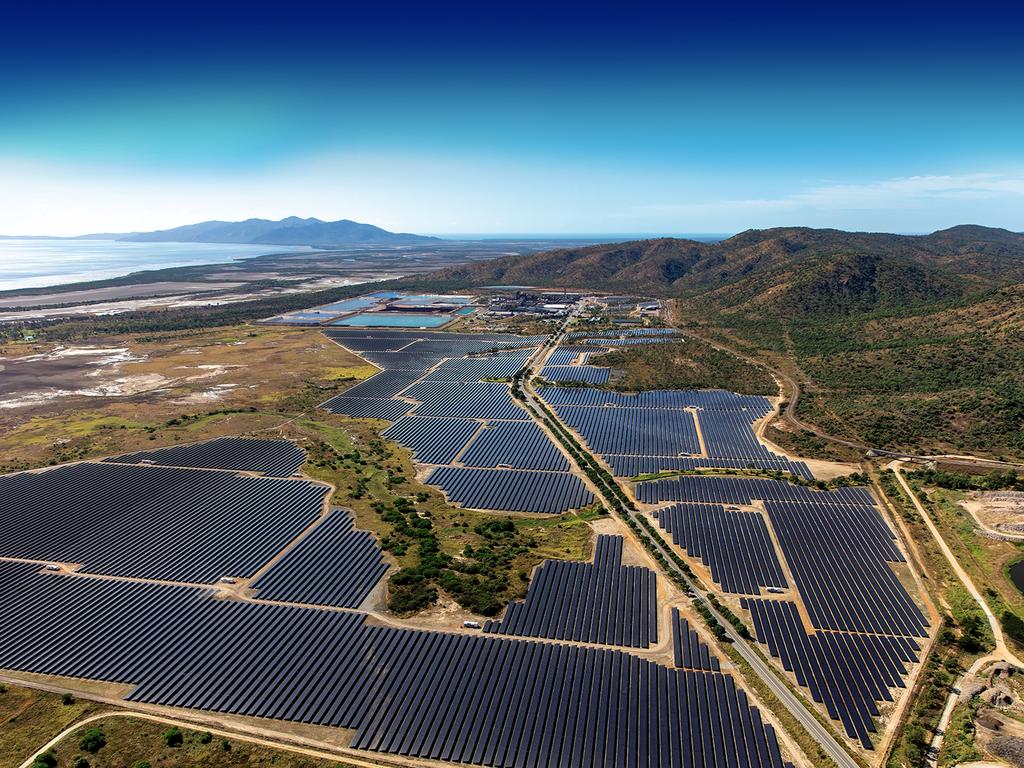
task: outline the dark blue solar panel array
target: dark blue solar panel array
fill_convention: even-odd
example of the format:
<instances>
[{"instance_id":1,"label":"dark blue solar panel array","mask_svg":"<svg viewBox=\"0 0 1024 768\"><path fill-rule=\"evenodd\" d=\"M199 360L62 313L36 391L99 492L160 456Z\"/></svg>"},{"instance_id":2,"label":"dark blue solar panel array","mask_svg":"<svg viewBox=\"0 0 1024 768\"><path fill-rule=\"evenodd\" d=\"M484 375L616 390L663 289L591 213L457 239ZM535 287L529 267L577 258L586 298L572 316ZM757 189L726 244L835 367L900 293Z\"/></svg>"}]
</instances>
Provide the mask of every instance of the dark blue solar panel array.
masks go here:
<instances>
[{"instance_id":1,"label":"dark blue solar panel array","mask_svg":"<svg viewBox=\"0 0 1024 768\"><path fill-rule=\"evenodd\" d=\"M256 595L259 599L349 608L358 607L382 577L388 567L373 536L367 532L355 529L353 519L348 512L337 510L332 513L270 568L250 585L257 590Z\"/></svg>"},{"instance_id":2,"label":"dark blue solar panel array","mask_svg":"<svg viewBox=\"0 0 1024 768\"><path fill-rule=\"evenodd\" d=\"M461 456L460 463L468 467L492 467L505 466L520 469L541 469L559 471L569 471L570 465L549 437L535 423L528 421L496 422L484 428Z\"/></svg>"},{"instance_id":3,"label":"dark blue solar panel array","mask_svg":"<svg viewBox=\"0 0 1024 768\"><path fill-rule=\"evenodd\" d=\"M749 505L753 499L807 503L850 504L864 506L873 506L873 499L865 487L854 487L823 491L766 478L738 478L695 476L680 476L637 483L638 499L646 503L656 503L666 501L690 501L706 503Z\"/></svg>"},{"instance_id":4,"label":"dark blue solar panel array","mask_svg":"<svg viewBox=\"0 0 1024 768\"><path fill-rule=\"evenodd\" d=\"M509 385L496 382L423 381L409 388L403 396L422 401L415 407L414 415L419 416L514 420L524 420L530 417L512 398Z\"/></svg>"},{"instance_id":5,"label":"dark blue solar panel array","mask_svg":"<svg viewBox=\"0 0 1024 768\"><path fill-rule=\"evenodd\" d=\"M409 412L414 404L400 400L376 398L351 397L343 393L327 401L319 406L333 413L345 415L355 418L389 420L393 421Z\"/></svg>"},{"instance_id":6,"label":"dark blue solar panel array","mask_svg":"<svg viewBox=\"0 0 1024 768\"><path fill-rule=\"evenodd\" d=\"M330 331L332 339L388 370L324 404L325 408L352 416L401 419L381 434L411 449L419 462L440 465L425 481L440 487L453 502L480 509L558 513L593 503L593 496L578 478L569 473L570 466L550 439L530 421L528 413L513 399L509 384L480 379L502 379L519 372L533 353L540 338L495 334L481 335L387 331ZM537 475L516 470L538 470Z\"/></svg>"},{"instance_id":7,"label":"dark blue solar panel array","mask_svg":"<svg viewBox=\"0 0 1024 768\"><path fill-rule=\"evenodd\" d=\"M375 398L391 398L400 393L419 379L422 375L422 371L394 370L384 370L347 390L342 394L346 397Z\"/></svg>"},{"instance_id":8,"label":"dark blue solar panel array","mask_svg":"<svg viewBox=\"0 0 1024 768\"><path fill-rule=\"evenodd\" d=\"M640 566L621 565L623 538L619 536L599 536L596 543L593 564L548 559L538 567L532 579L525 601L509 603L502 621L486 621L483 632L506 635L568 640L578 642L645 648L657 643L657 605L655 572Z\"/></svg>"},{"instance_id":9,"label":"dark blue solar panel array","mask_svg":"<svg viewBox=\"0 0 1024 768\"><path fill-rule=\"evenodd\" d=\"M423 418L416 416L407 416L398 420L389 428L381 433L383 437L393 440L410 449L418 461L425 464L451 464L481 427L480 423L469 419L455 418Z\"/></svg>"},{"instance_id":10,"label":"dark blue solar panel array","mask_svg":"<svg viewBox=\"0 0 1024 768\"><path fill-rule=\"evenodd\" d=\"M770 451L756 439L752 427L753 415L749 413L730 411L718 411L707 409L699 411L698 417L708 456L719 458L732 458L744 460L769 460L782 458Z\"/></svg>"},{"instance_id":11,"label":"dark blue solar panel array","mask_svg":"<svg viewBox=\"0 0 1024 768\"><path fill-rule=\"evenodd\" d=\"M485 357L452 359L446 360L425 377L424 381L465 381L474 382L486 379L498 379L509 378L521 370L534 350L529 349L495 353Z\"/></svg>"},{"instance_id":12,"label":"dark blue solar panel array","mask_svg":"<svg viewBox=\"0 0 1024 768\"><path fill-rule=\"evenodd\" d=\"M547 365L570 365L576 362L577 358L582 354L588 354L594 350L585 347L575 346L562 346L553 350L547 360Z\"/></svg>"},{"instance_id":13,"label":"dark blue solar panel array","mask_svg":"<svg viewBox=\"0 0 1024 768\"><path fill-rule=\"evenodd\" d=\"M570 473L545 471L483 469L445 466L437 468L431 472L426 481L441 488L449 500L469 508L559 514L594 504L594 496L579 478Z\"/></svg>"},{"instance_id":14,"label":"dark blue solar panel array","mask_svg":"<svg viewBox=\"0 0 1024 768\"><path fill-rule=\"evenodd\" d=\"M747 469L789 472L804 479L813 480L813 476L803 461L791 461L784 457L774 457L770 459L733 459L694 457L639 456L608 454L602 456L612 469L613 474L620 477L628 477L674 471L690 471L700 469Z\"/></svg>"},{"instance_id":15,"label":"dark blue solar panel array","mask_svg":"<svg viewBox=\"0 0 1024 768\"><path fill-rule=\"evenodd\" d=\"M286 477L294 473L305 461L305 452L289 441L283 440L225 437L203 442L144 451L107 458L102 461L113 463L135 464L143 461L166 466L238 470L263 473L269 476Z\"/></svg>"},{"instance_id":16,"label":"dark blue solar panel array","mask_svg":"<svg viewBox=\"0 0 1024 768\"><path fill-rule=\"evenodd\" d=\"M188 582L209 583L225 576L249 577L320 516L329 487L300 480L242 476L230 472L100 463L80 463L36 473L27 472L0 477L0 556L84 564L82 572Z\"/></svg>"},{"instance_id":17,"label":"dark blue solar panel array","mask_svg":"<svg viewBox=\"0 0 1024 768\"><path fill-rule=\"evenodd\" d=\"M559 365L547 364L540 370L540 377L551 382L579 382L591 384L603 384L608 382L610 369L603 367L584 365Z\"/></svg>"},{"instance_id":18,"label":"dark blue solar panel array","mask_svg":"<svg viewBox=\"0 0 1024 768\"><path fill-rule=\"evenodd\" d=\"M678 330L671 328L637 328L633 329L623 329L603 331L588 331L574 332L566 334L565 338L570 340L590 337L591 338L614 338L618 336L629 337L662 336L668 336L676 334Z\"/></svg>"},{"instance_id":19,"label":"dark blue solar panel array","mask_svg":"<svg viewBox=\"0 0 1024 768\"><path fill-rule=\"evenodd\" d=\"M684 503L661 509L656 512L660 527L670 533L674 544L685 549L690 556L701 560L710 570L712 579L726 592L751 595L760 595L759 586L786 587L786 582L763 517L759 512L751 511L727 510L719 505Z\"/></svg>"},{"instance_id":20,"label":"dark blue solar panel array","mask_svg":"<svg viewBox=\"0 0 1024 768\"><path fill-rule=\"evenodd\" d=\"M615 346L613 347L644 345L669 343L677 339L665 337L666 338L634 338L612 339L586 339L583 343L606 346Z\"/></svg>"},{"instance_id":21,"label":"dark blue solar panel array","mask_svg":"<svg viewBox=\"0 0 1024 768\"><path fill-rule=\"evenodd\" d=\"M804 462L790 462L787 457L774 454L757 440L751 424L771 411L771 404L763 397L739 395L718 390L679 391L665 390L626 394L581 387L544 387L538 392L565 422L577 430L593 450L599 452L617 476L626 477L666 471L708 468L775 470L788 472L807 479L814 479ZM696 409L706 452L704 457L692 423L693 416L679 414L685 408ZM670 435L668 440L645 440L639 435L659 432ZM622 439L621 445L598 438L603 431ZM587 366L566 366L570 372Z\"/></svg>"},{"instance_id":22,"label":"dark blue solar panel array","mask_svg":"<svg viewBox=\"0 0 1024 768\"><path fill-rule=\"evenodd\" d=\"M570 405L646 408L701 408L719 411L749 411L751 422L771 412L771 405L766 398L752 395L741 395L721 390L658 390L630 394L587 388L549 387L537 390L541 397L553 406Z\"/></svg>"},{"instance_id":23,"label":"dark blue solar panel array","mask_svg":"<svg viewBox=\"0 0 1024 768\"><path fill-rule=\"evenodd\" d=\"M916 661L919 649L912 637L926 637L927 621L889 564L904 561L893 532L883 519L866 488L841 488L827 492L768 479L685 476L637 484L639 499L649 502L687 500L681 508L695 511L716 504L747 504L760 499L813 627L818 630L812 634L805 631L795 603L744 598L743 605L751 610L758 638L826 708L830 716L843 722L847 734L870 749L878 701L892 699L888 689L902 686L907 664ZM741 546L748 554L745 576L750 583L768 585L772 583L758 576L763 564L757 546L748 543ZM694 518L701 544L720 527L722 523ZM673 526L677 522L661 509L658 516ZM762 520L759 513L721 512L734 515L751 514Z\"/></svg>"},{"instance_id":24,"label":"dark blue solar panel array","mask_svg":"<svg viewBox=\"0 0 1024 768\"><path fill-rule=\"evenodd\" d=\"M825 504L800 504L768 501L765 508L779 541L784 556L797 583L814 626L821 629L908 635L925 637L928 623L888 563L905 560L894 543L895 536L874 507L863 505Z\"/></svg>"},{"instance_id":25,"label":"dark blue solar panel array","mask_svg":"<svg viewBox=\"0 0 1024 768\"><path fill-rule=\"evenodd\" d=\"M559 417L582 436L591 450L604 454L656 455L675 456L682 454L700 454L700 446L692 414L682 410L658 410L642 408L604 408L569 406L558 406L555 411Z\"/></svg>"},{"instance_id":26,"label":"dark blue solar panel array","mask_svg":"<svg viewBox=\"0 0 1024 768\"><path fill-rule=\"evenodd\" d=\"M873 748L869 734L876 731L872 718L878 716L877 701L893 701L889 688L905 688L904 677L907 673L907 664L915 663L920 648L909 638L822 631L810 635L804 629L796 605L790 602L744 599L745 605L751 612L757 640L767 645L772 656L780 659L784 668L795 673L798 684L808 688L814 700L825 705L830 717L841 721L848 736L858 739L867 750Z\"/></svg>"},{"instance_id":27,"label":"dark blue solar panel array","mask_svg":"<svg viewBox=\"0 0 1024 768\"><path fill-rule=\"evenodd\" d=\"M711 653L707 645L700 641L698 633L690 627L688 620L681 616L677 608L672 608L671 617L673 632L673 640L674 662L677 668L697 669L716 672L720 671L720 663L718 658Z\"/></svg>"},{"instance_id":28,"label":"dark blue solar panel array","mask_svg":"<svg viewBox=\"0 0 1024 768\"><path fill-rule=\"evenodd\" d=\"M353 748L422 758L498 766L572 765L587 768L658 766L783 768L775 733L728 675L664 667L620 651L482 636L435 633L364 624L364 614L212 598L210 590L32 573L34 567L0 562L0 664L2 668L135 684L130 700L354 729Z\"/></svg>"}]
</instances>

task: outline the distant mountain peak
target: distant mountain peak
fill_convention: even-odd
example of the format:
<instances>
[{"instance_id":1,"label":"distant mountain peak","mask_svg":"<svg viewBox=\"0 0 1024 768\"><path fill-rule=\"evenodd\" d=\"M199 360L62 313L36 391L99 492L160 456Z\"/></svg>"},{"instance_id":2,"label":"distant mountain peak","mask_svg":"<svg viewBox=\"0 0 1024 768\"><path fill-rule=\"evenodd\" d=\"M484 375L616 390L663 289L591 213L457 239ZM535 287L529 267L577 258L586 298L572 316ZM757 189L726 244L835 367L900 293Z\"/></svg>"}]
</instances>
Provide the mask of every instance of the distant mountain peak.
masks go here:
<instances>
[{"instance_id":1,"label":"distant mountain peak","mask_svg":"<svg viewBox=\"0 0 1024 768\"><path fill-rule=\"evenodd\" d=\"M238 222L213 220L160 231L136 233L114 236L118 240L136 242L194 242L318 246L325 247L361 244L372 245L392 245L415 244L437 241L437 238L405 233L393 233L376 226L345 219L329 222L312 217L289 216L278 221L260 218L252 218Z\"/></svg>"}]
</instances>

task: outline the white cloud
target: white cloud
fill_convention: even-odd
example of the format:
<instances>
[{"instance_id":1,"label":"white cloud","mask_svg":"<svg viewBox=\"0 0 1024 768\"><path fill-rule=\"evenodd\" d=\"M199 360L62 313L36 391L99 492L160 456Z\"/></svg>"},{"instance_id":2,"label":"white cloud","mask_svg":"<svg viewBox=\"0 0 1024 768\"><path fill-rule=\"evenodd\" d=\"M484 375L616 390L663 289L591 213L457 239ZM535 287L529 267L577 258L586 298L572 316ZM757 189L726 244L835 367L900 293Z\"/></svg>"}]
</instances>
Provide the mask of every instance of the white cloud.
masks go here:
<instances>
[{"instance_id":1,"label":"white cloud","mask_svg":"<svg viewBox=\"0 0 1024 768\"><path fill-rule=\"evenodd\" d=\"M159 169L67 166L21 158L0 158L0 233L74 235L88 232L160 229L210 219L278 218L289 215L314 216L325 219L350 218L401 231L526 233L732 232L752 227L800 225L895 231L928 231L958 223L976 223L1024 229L1024 173L988 173L906 176L865 183L824 182L802 188L754 171L744 177L706 177L677 168L596 167L566 162L526 162L471 156L413 156L351 153L318 156L272 168L217 174ZM674 200L670 202L636 205L636 200ZM759 194L730 195L745 187Z\"/></svg>"},{"instance_id":2,"label":"white cloud","mask_svg":"<svg viewBox=\"0 0 1024 768\"><path fill-rule=\"evenodd\" d=\"M994 200L1024 200L1024 177L985 173L958 175L935 175L900 177L865 183L829 183L773 198L751 198L723 199L670 204L658 204L634 207L624 216L639 214L659 218L669 215L684 217L785 213L837 212L860 211L864 212L927 209L943 203Z\"/></svg>"}]
</instances>

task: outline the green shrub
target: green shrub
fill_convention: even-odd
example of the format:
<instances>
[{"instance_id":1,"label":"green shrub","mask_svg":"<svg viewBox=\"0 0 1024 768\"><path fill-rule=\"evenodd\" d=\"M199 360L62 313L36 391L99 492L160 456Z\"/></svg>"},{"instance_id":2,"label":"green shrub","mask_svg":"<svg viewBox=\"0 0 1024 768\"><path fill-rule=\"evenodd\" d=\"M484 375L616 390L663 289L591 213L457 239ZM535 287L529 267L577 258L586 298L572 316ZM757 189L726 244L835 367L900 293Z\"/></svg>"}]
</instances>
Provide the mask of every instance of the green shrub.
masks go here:
<instances>
[{"instance_id":1,"label":"green shrub","mask_svg":"<svg viewBox=\"0 0 1024 768\"><path fill-rule=\"evenodd\" d=\"M104 733L99 728L93 727L85 730L79 741L79 745L81 749L91 754L95 754L107 744Z\"/></svg>"},{"instance_id":2,"label":"green shrub","mask_svg":"<svg viewBox=\"0 0 1024 768\"><path fill-rule=\"evenodd\" d=\"M172 727L164 732L163 738L167 746L172 748L181 746L183 742L183 733L178 727Z\"/></svg>"}]
</instances>

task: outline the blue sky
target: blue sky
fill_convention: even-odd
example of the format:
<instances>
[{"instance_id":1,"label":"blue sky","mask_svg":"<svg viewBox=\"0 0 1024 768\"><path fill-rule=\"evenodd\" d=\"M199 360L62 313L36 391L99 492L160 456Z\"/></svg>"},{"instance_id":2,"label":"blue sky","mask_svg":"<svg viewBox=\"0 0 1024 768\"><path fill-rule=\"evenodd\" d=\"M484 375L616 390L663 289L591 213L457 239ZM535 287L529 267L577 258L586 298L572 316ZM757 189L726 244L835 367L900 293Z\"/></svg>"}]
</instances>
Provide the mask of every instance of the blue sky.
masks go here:
<instances>
[{"instance_id":1,"label":"blue sky","mask_svg":"<svg viewBox=\"0 0 1024 768\"><path fill-rule=\"evenodd\" d=\"M62 233L166 227L211 218L295 215L357 219L400 230L424 232L664 233L719 232L793 224L911 232L970 222L1024 230L1024 63L1018 36L1024 12L976 2L962 8L907 2L894 9L863 4L718 4L719 8L606 5L375 4L369 8L293 3L263 10L251 5L161 3L69 9L43 4L7 12L0 56L0 233Z\"/></svg>"}]
</instances>

